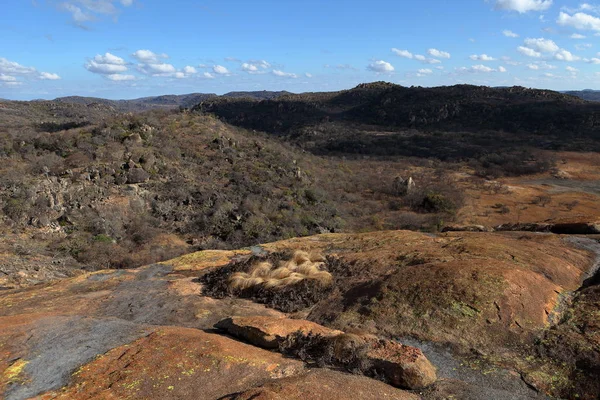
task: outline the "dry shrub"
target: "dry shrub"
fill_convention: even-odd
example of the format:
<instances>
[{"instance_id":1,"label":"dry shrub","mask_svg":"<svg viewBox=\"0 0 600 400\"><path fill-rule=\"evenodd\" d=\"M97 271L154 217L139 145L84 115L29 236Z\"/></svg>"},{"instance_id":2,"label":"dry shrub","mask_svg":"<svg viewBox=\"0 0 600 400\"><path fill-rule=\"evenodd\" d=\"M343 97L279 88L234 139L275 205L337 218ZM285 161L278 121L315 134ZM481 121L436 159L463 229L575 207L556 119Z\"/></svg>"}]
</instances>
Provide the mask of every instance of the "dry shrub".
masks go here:
<instances>
[{"instance_id":1,"label":"dry shrub","mask_svg":"<svg viewBox=\"0 0 600 400\"><path fill-rule=\"evenodd\" d=\"M208 272L199 278L200 282L204 284L204 294L212 297L221 298L232 296L247 298L285 312L295 312L309 307L326 298L333 289L333 277L328 270L334 259L330 258L325 259L322 255L299 252L291 253L273 253L261 256L253 255Z\"/></svg>"}]
</instances>

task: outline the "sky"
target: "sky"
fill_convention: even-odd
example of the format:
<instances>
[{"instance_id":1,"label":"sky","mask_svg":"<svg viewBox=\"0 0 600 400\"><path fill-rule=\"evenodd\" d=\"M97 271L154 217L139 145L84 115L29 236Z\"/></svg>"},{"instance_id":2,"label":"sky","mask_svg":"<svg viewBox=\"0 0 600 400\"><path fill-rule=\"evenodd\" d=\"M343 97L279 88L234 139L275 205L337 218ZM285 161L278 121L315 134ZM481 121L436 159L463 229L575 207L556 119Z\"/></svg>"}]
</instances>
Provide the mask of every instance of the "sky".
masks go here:
<instances>
[{"instance_id":1,"label":"sky","mask_svg":"<svg viewBox=\"0 0 600 400\"><path fill-rule=\"evenodd\" d=\"M600 3L572 0L285 0L168 0L3 0L0 15L0 98L21 100L46 99L74 95L119 99L198 92L222 94L231 91L286 90L293 92L330 91L351 88L362 82L387 81L406 86L434 86L464 83L493 86L520 86L558 90L581 89L600 89Z\"/></svg>"}]
</instances>

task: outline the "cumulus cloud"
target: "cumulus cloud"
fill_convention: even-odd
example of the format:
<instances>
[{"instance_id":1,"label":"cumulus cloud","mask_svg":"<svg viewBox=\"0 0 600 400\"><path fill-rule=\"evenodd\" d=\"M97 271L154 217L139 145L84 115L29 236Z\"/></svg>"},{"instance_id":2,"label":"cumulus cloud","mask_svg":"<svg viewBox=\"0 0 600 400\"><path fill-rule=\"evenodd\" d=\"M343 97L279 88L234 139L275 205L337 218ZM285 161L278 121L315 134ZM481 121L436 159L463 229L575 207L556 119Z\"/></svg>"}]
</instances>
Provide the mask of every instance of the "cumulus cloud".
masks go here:
<instances>
[{"instance_id":1,"label":"cumulus cloud","mask_svg":"<svg viewBox=\"0 0 600 400\"><path fill-rule=\"evenodd\" d=\"M570 61L568 62L577 61L581 59L581 58L564 49L560 49L557 53L555 53L554 57L556 60L565 61Z\"/></svg>"},{"instance_id":2,"label":"cumulus cloud","mask_svg":"<svg viewBox=\"0 0 600 400\"><path fill-rule=\"evenodd\" d=\"M129 81L134 80L137 78L133 75L127 74L108 74L110 75L106 75L106 78L113 81Z\"/></svg>"},{"instance_id":3,"label":"cumulus cloud","mask_svg":"<svg viewBox=\"0 0 600 400\"><path fill-rule=\"evenodd\" d=\"M562 26L569 26L581 30L587 30L600 31L600 18L585 13L579 12L572 15L568 14L564 12L560 12L559 16L556 22Z\"/></svg>"},{"instance_id":4,"label":"cumulus cloud","mask_svg":"<svg viewBox=\"0 0 600 400\"><path fill-rule=\"evenodd\" d=\"M565 69L572 74L576 74L579 70L578 69L571 66L567 66Z\"/></svg>"},{"instance_id":5,"label":"cumulus cloud","mask_svg":"<svg viewBox=\"0 0 600 400\"><path fill-rule=\"evenodd\" d=\"M534 50L530 48L522 46L519 46L517 50L522 54L529 57L537 58L541 57L541 53Z\"/></svg>"},{"instance_id":6,"label":"cumulus cloud","mask_svg":"<svg viewBox=\"0 0 600 400\"><path fill-rule=\"evenodd\" d=\"M141 63L146 64L156 64L161 63L164 59L168 58L168 54L157 54L149 50L145 50L141 49L143 50L138 50L131 55Z\"/></svg>"},{"instance_id":7,"label":"cumulus cloud","mask_svg":"<svg viewBox=\"0 0 600 400\"><path fill-rule=\"evenodd\" d=\"M570 38L579 40L580 39L585 39L586 37L585 35L577 34L579 33L575 33L571 35Z\"/></svg>"},{"instance_id":8,"label":"cumulus cloud","mask_svg":"<svg viewBox=\"0 0 600 400\"><path fill-rule=\"evenodd\" d=\"M44 80L60 80L61 78L58 74L45 72L41 72L39 76L39 79Z\"/></svg>"},{"instance_id":9,"label":"cumulus cloud","mask_svg":"<svg viewBox=\"0 0 600 400\"><path fill-rule=\"evenodd\" d=\"M272 72L275 76L287 78L297 78L298 76L294 73L290 73L279 70L273 70Z\"/></svg>"},{"instance_id":10,"label":"cumulus cloud","mask_svg":"<svg viewBox=\"0 0 600 400\"><path fill-rule=\"evenodd\" d=\"M433 57L439 58L448 59L451 57L450 53L433 48L429 48L431 49L428 49L427 53Z\"/></svg>"},{"instance_id":11,"label":"cumulus cloud","mask_svg":"<svg viewBox=\"0 0 600 400\"><path fill-rule=\"evenodd\" d=\"M528 64L527 67L528 69L533 70L538 70L540 69L539 65L535 64Z\"/></svg>"},{"instance_id":12,"label":"cumulus cloud","mask_svg":"<svg viewBox=\"0 0 600 400\"><path fill-rule=\"evenodd\" d=\"M475 65L470 67L462 67L455 69L460 73L487 73L496 72L497 70L487 66L480 64L479 65Z\"/></svg>"},{"instance_id":13,"label":"cumulus cloud","mask_svg":"<svg viewBox=\"0 0 600 400\"><path fill-rule=\"evenodd\" d=\"M17 74L18 75L25 75L35 73L36 69L33 67L27 67L20 64L16 62L10 61L6 58L0 57L0 73L3 73L11 75Z\"/></svg>"},{"instance_id":14,"label":"cumulus cloud","mask_svg":"<svg viewBox=\"0 0 600 400\"><path fill-rule=\"evenodd\" d=\"M555 52L559 50L559 46L553 41L549 39L539 38L527 38L524 42L527 47L535 50L542 53Z\"/></svg>"},{"instance_id":15,"label":"cumulus cloud","mask_svg":"<svg viewBox=\"0 0 600 400\"><path fill-rule=\"evenodd\" d=\"M507 72L507 69L505 67L501 66L499 66L498 69L498 71L502 73Z\"/></svg>"},{"instance_id":16,"label":"cumulus cloud","mask_svg":"<svg viewBox=\"0 0 600 400\"><path fill-rule=\"evenodd\" d=\"M61 79L58 74L46 72L38 72L36 68L24 66L16 62L0 57L0 84L7 86L15 86L23 84L23 80L33 79L46 80L56 80Z\"/></svg>"},{"instance_id":17,"label":"cumulus cloud","mask_svg":"<svg viewBox=\"0 0 600 400\"><path fill-rule=\"evenodd\" d=\"M11 76L0 73L0 81L3 82L16 82L18 78Z\"/></svg>"},{"instance_id":18,"label":"cumulus cloud","mask_svg":"<svg viewBox=\"0 0 600 400\"><path fill-rule=\"evenodd\" d=\"M419 74L426 75L432 74L434 72L430 69L419 69L418 72Z\"/></svg>"},{"instance_id":19,"label":"cumulus cloud","mask_svg":"<svg viewBox=\"0 0 600 400\"><path fill-rule=\"evenodd\" d=\"M485 54L480 54L482 55L472 55L469 57L471 60L480 61L495 61L496 59L492 57Z\"/></svg>"},{"instance_id":20,"label":"cumulus cloud","mask_svg":"<svg viewBox=\"0 0 600 400\"><path fill-rule=\"evenodd\" d=\"M85 68L89 71L93 73L102 74L110 74L127 71L127 66L123 65L119 65L104 63L99 63L94 60L92 60L85 64Z\"/></svg>"},{"instance_id":21,"label":"cumulus cloud","mask_svg":"<svg viewBox=\"0 0 600 400\"><path fill-rule=\"evenodd\" d=\"M259 71L258 67L252 64L247 63L243 63L241 66L242 70L247 72L250 73L255 73L259 72Z\"/></svg>"},{"instance_id":22,"label":"cumulus cloud","mask_svg":"<svg viewBox=\"0 0 600 400\"><path fill-rule=\"evenodd\" d=\"M215 76L208 72L204 72L203 75L204 78L210 79L214 79L215 77Z\"/></svg>"},{"instance_id":23,"label":"cumulus cloud","mask_svg":"<svg viewBox=\"0 0 600 400\"><path fill-rule=\"evenodd\" d=\"M502 32L504 36L508 37L515 38L519 37L519 35L515 33L510 30L505 30Z\"/></svg>"},{"instance_id":24,"label":"cumulus cloud","mask_svg":"<svg viewBox=\"0 0 600 400\"><path fill-rule=\"evenodd\" d=\"M428 58L422 55L415 55L414 58L419 61L420 61L425 64L436 64L441 63L441 61L436 59L430 58Z\"/></svg>"},{"instance_id":25,"label":"cumulus cloud","mask_svg":"<svg viewBox=\"0 0 600 400\"><path fill-rule=\"evenodd\" d=\"M197 70L192 66L186 66L183 68L183 72L189 75L198 73L197 72Z\"/></svg>"},{"instance_id":26,"label":"cumulus cloud","mask_svg":"<svg viewBox=\"0 0 600 400\"><path fill-rule=\"evenodd\" d=\"M313 75L309 73L305 73L305 76L308 78L312 78L313 76Z\"/></svg>"},{"instance_id":27,"label":"cumulus cloud","mask_svg":"<svg viewBox=\"0 0 600 400\"><path fill-rule=\"evenodd\" d=\"M590 59L586 59L585 61L592 64L600 64L600 58L592 58Z\"/></svg>"},{"instance_id":28,"label":"cumulus cloud","mask_svg":"<svg viewBox=\"0 0 600 400\"><path fill-rule=\"evenodd\" d=\"M221 75L229 75L230 73L230 72L226 67L219 65L214 65L212 69L214 73Z\"/></svg>"},{"instance_id":29,"label":"cumulus cloud","mask_svg":"<svg viewBox=\"0 0 600 400\"><path fill-rule=\"evenodd\" d=\"M531 11L544 11L551 7L554 1L550 0L497 0L495 6L496 9L501 10L511 11L515 11L519 13L525 13Z\"/></svg>"},{"instance_id":30,"label":"cumulus cloud","mask_svg":"<svg viewBox=\"0 0 600 400\"><path fill-rule=\"evenodd\" d=\"M165 63L157 63L155 64L142 64L138 65L138 70L145 74L157 76L167 76L176 72L176 68L173 65Z\"/></svg>"},{"instance_id":31,"label":"cumulus cloud","mask_svg":"<svg viewBox=\"0 0 600 400\"><path fill-rule=\"evenodd\" d=\"M413 58L413 54L407 50L401 50L396 48L392 48L391 51L397 55L405 58L411 59Z\"/></svg>"},{"instance_id":32,"label":"cumulus cloud","mask_svg":"<svg viewBox=\"0 0 600 400\"><path fill-rule=\"evenodd\" d=\"M367 66L367 69L374 72L381 73L389 73L394 71L394 67L388 62L382 60L378 60L371 63Z\"/></svg>"}]
</instances>

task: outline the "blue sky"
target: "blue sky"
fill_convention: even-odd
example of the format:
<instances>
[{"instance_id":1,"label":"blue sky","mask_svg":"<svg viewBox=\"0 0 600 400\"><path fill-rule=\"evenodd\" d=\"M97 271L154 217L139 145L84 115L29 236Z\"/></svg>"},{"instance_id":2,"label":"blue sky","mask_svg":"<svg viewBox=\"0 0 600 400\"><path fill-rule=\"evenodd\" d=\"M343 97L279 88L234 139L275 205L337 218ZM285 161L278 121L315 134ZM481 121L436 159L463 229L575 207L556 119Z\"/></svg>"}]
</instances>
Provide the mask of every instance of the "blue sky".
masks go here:
<instances>
[{"instance_id":1,"label":"blue sky","mask_svg":"<svg viewBox=\"0 0 600 400\"><path fill-rule=\"evenodd\" d=\"M600 3L565 0L373 0L368 1L308 0L202 1L180 0L4 0L0 17L0 98L15 99L52 98L69 95L95 96L113 99L196 92L215 93L242 90L330 91L353 87L358 83L383 80L407 86L431 86L467 83L482 85L518 85L559 90L592 88L600 90Z\"/></svg>"}]
</instances>

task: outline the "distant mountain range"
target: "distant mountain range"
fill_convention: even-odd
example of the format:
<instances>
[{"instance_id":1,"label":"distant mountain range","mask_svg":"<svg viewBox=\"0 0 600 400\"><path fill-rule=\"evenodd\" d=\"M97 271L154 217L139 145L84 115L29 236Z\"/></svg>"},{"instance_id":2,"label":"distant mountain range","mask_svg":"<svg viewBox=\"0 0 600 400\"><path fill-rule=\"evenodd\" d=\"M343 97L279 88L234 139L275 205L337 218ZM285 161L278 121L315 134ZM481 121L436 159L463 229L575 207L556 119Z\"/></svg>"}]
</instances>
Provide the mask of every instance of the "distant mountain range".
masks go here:
<instances>
[{"instance_id":1,"label":"distant mountain range","mask_svg":"<svg viewBox=\"0 0 600 400\"><path fill-rule=\"evenodd\" d=\"M180 95L166 95L156 96L127 100L111 100L100 98L90 97L72 96L56 98L56 102L79 104L83 105L100 104L112 107L117 111L124 112L137 112L152 109L163 109L190 108L203 101L213 98L223 97L234 98L250 98L259 100L272 99L291 93L284 91L252 91L248 92L230 92L220 96L213 93L195 93Z\"/></svg>"},{"instance_id":2,"label":"distant mountain range","mask_svg":"<svg viewBox=\"0 0 600 400\"><path fill-rule=\"evenodd\" d=\"M599 90L585 89L587 90L577 91L566 91L562 92L571 95L590 101L600 101L600 90Z\"/></svg>"}]
</instances>

